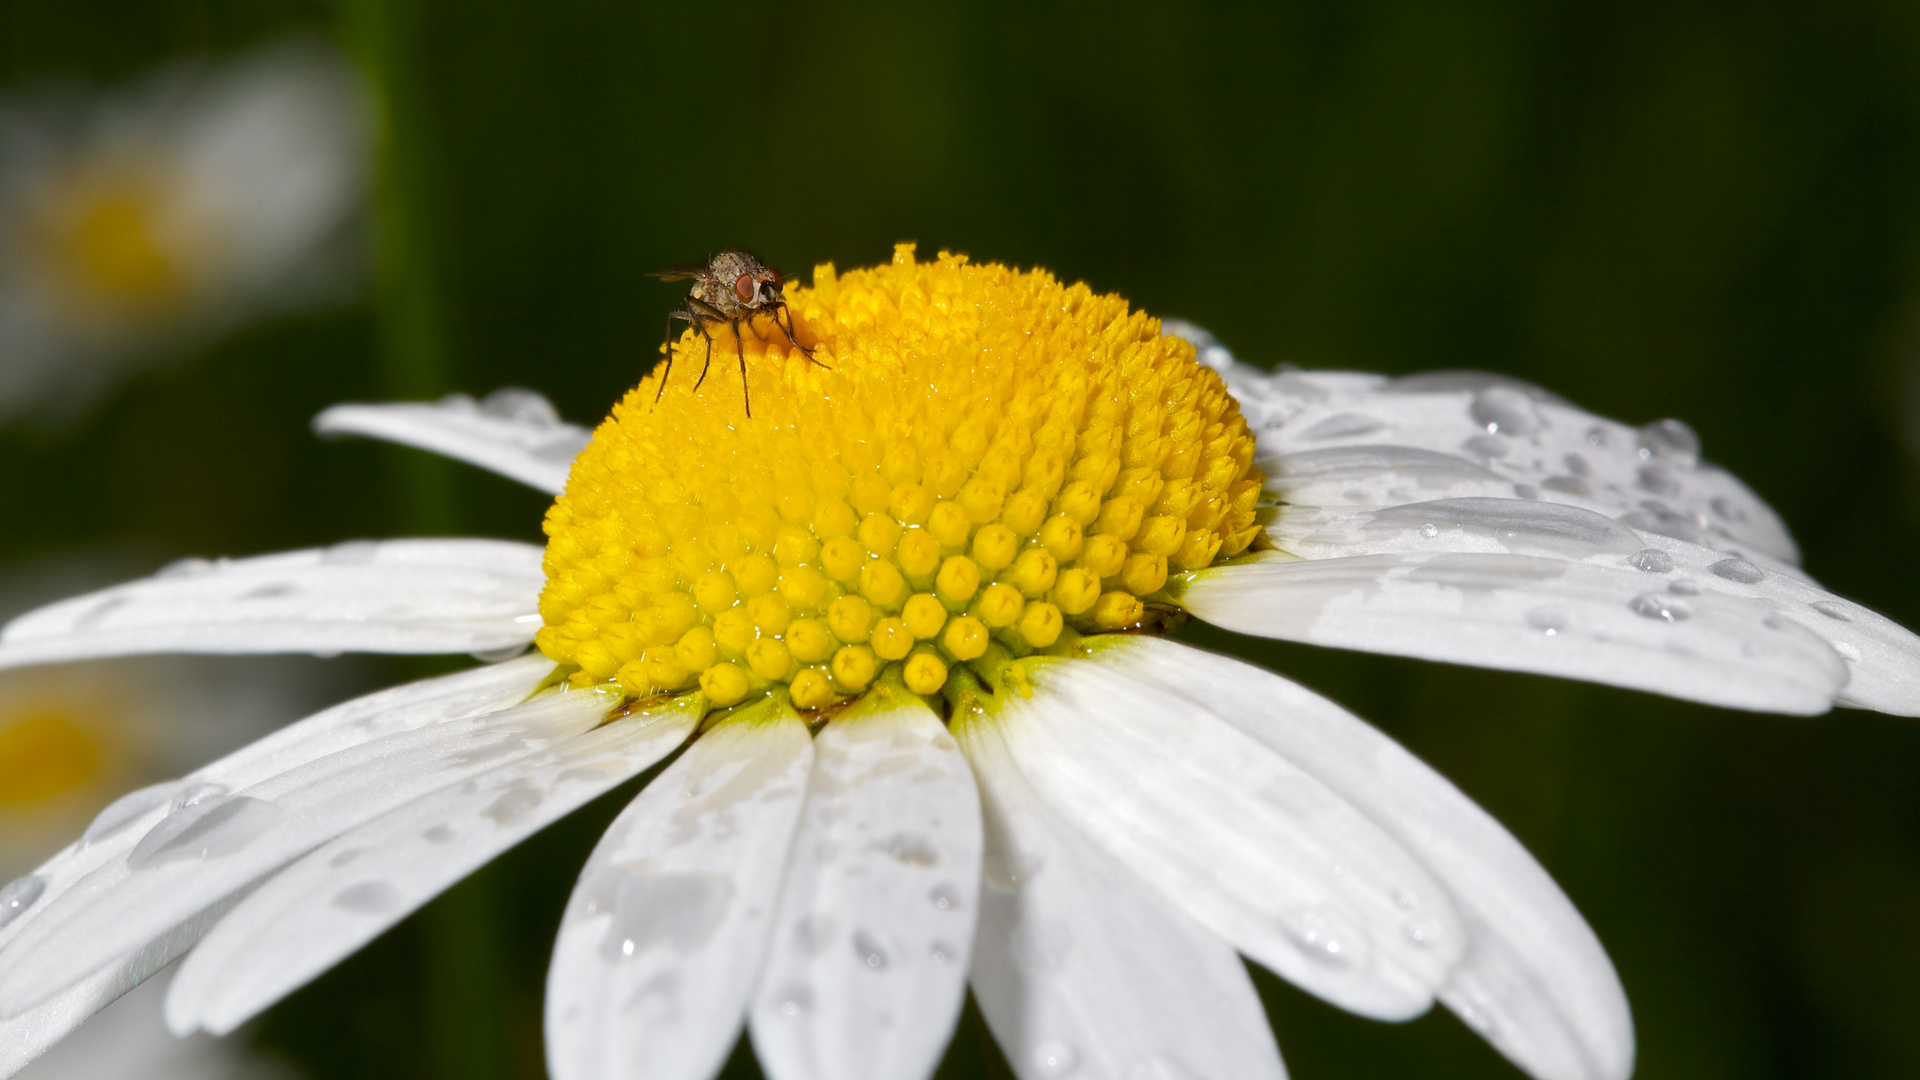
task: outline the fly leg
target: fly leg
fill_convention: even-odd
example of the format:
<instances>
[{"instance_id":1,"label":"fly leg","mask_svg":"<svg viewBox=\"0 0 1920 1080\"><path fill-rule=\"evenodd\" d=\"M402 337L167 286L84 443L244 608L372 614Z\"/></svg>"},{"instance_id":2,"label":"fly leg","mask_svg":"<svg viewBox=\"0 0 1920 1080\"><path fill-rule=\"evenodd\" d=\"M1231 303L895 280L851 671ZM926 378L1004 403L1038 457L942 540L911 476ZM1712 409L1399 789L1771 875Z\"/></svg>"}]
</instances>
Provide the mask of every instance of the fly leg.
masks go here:
<instances>
[{"instance_id":1,"label":"fly leg","mask_svg":"<svg viewBox=\"0 0 1920 1080\"><path fill-rule=\"evenodd\" d=\"M736 341L736 345L743 386L743 400L747 417L751 419L750 393L748 387L748 374L744 354L744 346L740 331L741 318L736 317L730 321Z\"/></svg>"},{"instance_id":2,"label":"fly leg","mask_svg":"<svg viewBox=\"0 0 1920 1080\"><path fill-rule=\"evenodd\" d=\"M785 332L791 344L803 354L813 364L824 368L828 366L814 358L812 349L799 343L794 333L790 307L782 301L774 311L776 325ZM781 325L779 317L780 312L786 312L786 324Z\"/></svg>"}]
</instances>

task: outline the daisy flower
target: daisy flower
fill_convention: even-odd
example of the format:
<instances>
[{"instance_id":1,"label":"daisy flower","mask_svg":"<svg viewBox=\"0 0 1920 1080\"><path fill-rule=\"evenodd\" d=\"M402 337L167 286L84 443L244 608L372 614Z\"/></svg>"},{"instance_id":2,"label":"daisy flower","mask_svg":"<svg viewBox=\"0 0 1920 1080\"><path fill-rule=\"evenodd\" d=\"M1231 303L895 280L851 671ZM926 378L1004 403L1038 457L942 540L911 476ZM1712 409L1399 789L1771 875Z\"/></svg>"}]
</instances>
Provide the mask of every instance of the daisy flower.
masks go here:
<instances>
[{"instance_id":1,"label":"daisy flower","mask_svg":"<svg viewBox=\"0 0 1920 1080\"><path fill-rule=\"evenodd\" d=\"M155 73L130 89L93 95L56 87L0 104L0 421L76 412L125 371L199 345L245 321L344 298L362 277L365 244L358 227L366 183L369 120L359 81L338 53L308 40L269 46L220 65L180 64Z\"/></svg>"},{"instance_id":2,"label":"daisy flower","mask_svg":"<svg viewBox=\"0 0 1920 1080\"><path fill-rule=\"evenodd\" d=\"M838 275L829 265L788 298L809 360L772 329L746 336L753 416L722 333L719 365L698 380L703 341L684 335L674 381L650 374L588 439L525 390L431 405L341 406L318 418L321 432L374 434L470 460L555 493L544 548L491 540L397 540L177 567L23 616L0 633L0 665L169 651L534 652L347 702L103 813L80 840L0 896L0 1068L12 1068L144 975L185 954L166 1007L174 1031L226 1032L284 997L515 842L630 777L667 762L607 831L579 877L555 943L546 996L547 1058L556 1079L713 1076L744 1029L775 1080L927 1077L939 1061L968 987L1021 1078L1280 1078L1285 1072L1242 956L1358 1015L1401 1021L1442 1002L1533 1077L1605 1080L1632 1072L1632 1019L1609 959L1572 904L1515 839L1443 778L1341 707L1276 675L1165 638L1188 615L1256 633L1584 678L1747 708L1814 713L1838 703L1920 712L1920 641L1799 576L1784 527L1739 481L1702 463L1679 425L1634 431L1497 376L1264 375L1173 335L1117 297L949 254L924 264L903 244L890 265Z\"/></svg>"}]
</instances>

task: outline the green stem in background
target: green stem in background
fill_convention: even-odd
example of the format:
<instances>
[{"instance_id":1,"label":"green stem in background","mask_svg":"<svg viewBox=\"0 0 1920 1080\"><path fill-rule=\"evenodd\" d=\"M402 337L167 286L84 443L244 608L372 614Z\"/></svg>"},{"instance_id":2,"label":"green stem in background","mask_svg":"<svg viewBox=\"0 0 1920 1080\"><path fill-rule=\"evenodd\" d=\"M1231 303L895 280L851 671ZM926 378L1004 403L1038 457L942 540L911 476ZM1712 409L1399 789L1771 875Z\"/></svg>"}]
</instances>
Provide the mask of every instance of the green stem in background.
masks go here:
<instances>
[{"instance_id":1,"label":"green stem in background","mask_svg":"<svg viewBox=\"0 0 1920 1080\"><path fill-rule=\"evenodd\" d=\"M382 393L394 400L428 400L451 390L445 259L444 198L425 79L419 65L425 12L419 0L339 0L347 37L371 84L379 116L379 154L374 206L377 299L382 335ZM422 913L426 966L428 1047L435 1075L445 1080L505 1080L511 1059L501 958L497 887L482 873L450 891ZM447 535L459 528L449 461L398 447L392 451L393 524L398 535Z\"/></svg>"}]
</instances>

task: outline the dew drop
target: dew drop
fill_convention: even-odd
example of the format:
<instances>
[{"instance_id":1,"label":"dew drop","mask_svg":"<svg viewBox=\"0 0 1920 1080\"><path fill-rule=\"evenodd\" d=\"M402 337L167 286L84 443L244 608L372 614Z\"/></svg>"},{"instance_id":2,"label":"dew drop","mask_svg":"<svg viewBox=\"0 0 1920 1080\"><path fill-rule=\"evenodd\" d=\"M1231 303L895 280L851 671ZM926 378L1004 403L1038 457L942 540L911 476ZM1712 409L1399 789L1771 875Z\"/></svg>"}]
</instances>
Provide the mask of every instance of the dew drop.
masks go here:
<instances>
[{"instance_id":1,"label":"dew drop","mask_svg":"<svg viewBox=\"0 0 1920 1080\"><path fill-rule=\"evenodd\" d=\"M1547 490L1582 498L1591 498L1593 494L1591 487L1585 480L1572 476L1557 476L1548 477L1540 485Z\"/></svg>"},{"instance_id":2,"label":"dew drop","mask_svg":"<svg viewBox=\"0 0 1920 1080\"><path fill-rule=\"evenodd\" d=\"M341 891L330 901L333 907L360 914L381 914L392 910L402 902L401 894L390 883L379 881L360 882Z\"/></svg>"},{"instance_id":3,"label":"dew drop","mask_svg":"<svg viewBox=\"0 0 1920 1080\"><path fill-rule=\"evenodd\" d=\"M795 922L793 929L793 939L796 949L808 956L818 955L825 949L832 939L834 932L834 924L830 915L816 914L803 917Z\"/></svg>"},{"instance_id":4,"label":"dew drop","mask_svg":"<svg viewBox=\"0 0 1920 1080\"><path fill-rule=\"evenodd\" d=\"M1810 605L1814 611L1828 618L1843 622L1853 622L1853 617L1843 604L1835 601L1817 601Z\"/></svg>"},{"instance_id":5,"label":"dew drop","mask_svg":"<svg viewBox=\"0 0 1920 1080\"><path fill-rule=\"evenodd\" d=\"M1563 459L1567 471L1575 477L1582 478L1588 478L1591 474L1591 467L1588 461L1580 454L1576 452L1569 452Z\"/></svg>"},{"instance_id":6,"label":"dew drop","mask_svg":"<svg viewBox=\"0 0 1920 1080\"><path fill-rule=\"evenodd\" d=\"M502 826L508 826L520 821L540 805L543 800L542 793L530 787L516 786L500 795L480 813Z\"/></svg>"},{"instance_id":7,"label":"dew drop","mask_svg":"<svg viewBox=\"0 0 1920 1080\"><path fill-rule=\"evenodd\" d=\"M944 965L953 961L955 957L955 950L951 945L943 941L934 941L929 948L929 956L935 963Z\"/></svg>"},{"instance_id":8,"label":"dew drop","mask_svg":"<svg viewBox=\"0 0 1920 1080\"><path fill-rule=\"evenodd\" d=\"M811 1012L814 1000L812 989L807 984L787 984L777 992L774 999L774 1007L781 1016L788 1018L798 1018Z\"/></svg>"},{"instance_id":9,"label":"dew drop","mask_svg":"<svg viewBox=\"0 0 1920 1080\"><path fill-rule=\"evenodd\" d=\"M1671 572L1675 566L1670 554L1662 550L1649 547L1635 552L1627 558L1628 564L1643 572L1661 574Z\"/></svg>"},{"instance_id":10,"label":"dew drop","mask_svg":"<svg viewBox=\"0 0 1920 1080\"><path fill-rule=\"evenodd\" d=\"M1531 398L1524 392L1506 386L1494 386L1483 389L1476 393L1469 410L1472 419L1485 428L1488 434L1523 435L1538 430L1539 418Z\"/></svg>"},{"instance_id":11,"label":"dew drop","mask_svg":"<svg viewBox=\"0 0 1920 1080\"><path fill-rule=\"evenodd\" d=\"M1330 967L1348 967L1359 962L1363 939L1346 921L1329 911L1316 909L1298 913L1288 920L1285 927L1288 934L1309 959Z\"/></svg>"},{"instance_id":12,"label":"dew drop","mask_svg":"<svg viewBox=\"0 0 1920 1080\"><path fill-rule=\"evenodd\" d=\"M1050 1080L1069 1076L1079 1065L1078 1053L1069 1045L1058 1041L1046 1041L1035 1046L1032 1052L1032 1060L1035 1075Z\"/></svg>"},{"instance_id":13,"label":"dew drop","mask_svg":"<svg viewBox=\"0 0 1920 1080\"><path fill-rule=\"evenodd\" d=\"M46 883L44 879L34 874L28 874L12 881L0 889L0 928L4 928L31 907L45 891Z\"/></svg>"},{"instance_id":14,"label":"dew drop","mask_svg":"<svg viewBox=\"0 0 1920 1080\"><path fill-rule=\"evenodd\" d=\"M943 911L949 911L958 910L962 905L962 899L958 889L949 883L941 883L933 888L929 894L929 900L936 909Z\"/></svg>"},{"instance_id":15,"label":"dew drop","mask_svg":"<svg viewBox=\"0 0 1920 1080\"><path fill-rule=\"evenodd\" d=\"M1849 643L1836 641L1831 643L1833 649L1846 661L1857 664L1862 661L1862 655L1858 648Z\"/></svg>"},{"instance_id":16,"label":"dew drop","mask_svg":"<svg viewBox=\"0 0 1920 1080\"><path fill-rule=\"evenodd\" d=\"M657 873L641 870L620 874L610 893L611 920L598 951L604 960L612 962L630 958L660 943L688 953L706 942L720 925L734 895L733 881L717 875Z\"/></svg>"},{"instance_id":17,"label":"dew drop","mask_svg":"<svg viewBox=\"0 0 1920 1080\"><path fill-rule=\"evenodd\" d=\"M1628 603L1631 610L1644 617L1672 623L1683 621L1692 615L1690 608L1682 602L1657 593L1648 592L1635 597Z\"/></svg>"},{"instance_id":18,"label":"dew drop","mask_svg":"<svg viewBox=\"0 0 1920 1080\"><path fill-rule=\"evenodd\" d=\"M938 852L927 838L917 833L897 833L874 845L878 849L902 864L920 867L931 867L939 862Z\"/></svg>"},{"instance_id":19,"label":"dew drop","mask_svg":"<svg viewBox=\"0 0 1920 1080\"><path fill-rule=\"evenodd\" d=\"M357 540L338 543L326 549L321 559L324 563L338 565L363 565L373 563L378 555L380 548L379 542L367 540Z\"/></svg>"},{"instance_id":20,"label":"dew drop","mask_svg":"<svg viewBox=\"0 0 1920 1080\"><path fill-rule=\"evenodd\" d=\"M1648 464L1640 467L1637 474L1639 488L1652 494L1666 496L1676 495L1680 488L1679 483L1667 468L1657 464Z\"/></svg>"},{"instance_id":21,"label":"dew drop","mask_svg":"<svg viewBox=\"0 0 1920 1080\"><path fill-rule=\"evenodd\" d=\"M1716 515L1724 519L1738 523L1745 523L1749 517L1745 510L1725 495L1715 497L1710 501L1709 506Z\"/></svg>"},{"instance_id":22,"label":"dew drop","mask_svg":"<svg viewBox=\"0 0 1920 1080\"><path fill-rule=\"evenodd\" d=\"M863 931L853 934L853 948L857 962L868 970L881 971L888 967L890 958L886 950L880 943Z\"/></svg>"},{"instance_id":23,"label":"dew drop","mask_svg":"<svg viewBox=\"0 0 1920 1080\"><path fill-rule=\"evenodd\" d=\"M1719 577L1743 584L1756 584L1765 577L1764 571L1754 564L1744 559L1735 557L1721 560L1711 565L1709 571Z\"/></svg>"},{"instance_id":24,"label":"dew drop","mask_svg":"<svg viewBox=\"0 0 1920 1080\"><path fill-rule=\"evenodd\" d=\"M1025 856L1005 851L989 851L982 865L982 878L988 885L1004 890L1015 890L1030 881L1043 867L1044 861L1036 856Z\"/></svg>"},{"instance_id":25,"label":"dew drop","mask_svg":"<svg viewBox=\"0 0 1920 1080\"><path fill-rule=\"evenodd\" d=\"M1510 452L1511 446L1507 441L1490 434L1480 434L1467 439L1462 445L1462 449L1473 455L1490 458L1503 456Z\"/></svg>"},{"instance_id":26,"label":"dew drop","mask_svg":"<svg viewBox=\"0 0 1920 1080\"><path fill-rule=\"evenodd\" d=\"M1569 617L1565 609L1558 605L1542 605L1527 612L1526 620L1531 627L1542 632L1546 636L1552 637L1567 629L1569 622Z\"/></svg>"},{"instance_id":27,"label":"dew drop","mask_svg":"<svg viewBox=\"0 0 1920 1080\"><path fill-rule=\"evenodd\" d=\"M1429 539L1433 539L1437 537L1439 533L1438 526L1430 522L1422 525L1420 533L1423 538Z\"/></svg>"},{"instance_id":28,"label":"dew drop","mask_svg":"<svg viewBox=\"0 0 1920 1080\"><path fill-rule=\"evenodd\" d=\"M442 845L452 842L456 836L456 832L450 825L443 823L432 826L422 833L422 837L430 843Z\"/></svg>"},{"instance_id":29,"label":"dew drop","mask_svg":"<svg viewBox=\"0 0 1920 1080\"><path fill-rule=\"evenodd\" d=\"M166 564L153 575L157 579L173 579L197 577L213 570L216 566L207 559L196 557L185 557Z\"/></svg>"},{"instance_id":30,"label":"dew drop","mask_svg":"<svg viewBox=\"0 0 1920 1080\"><path fill-rule=\"evenodd\" d=\"M328 861L328 866L332 868L339 868L349 864L365 853L366 849L357 847L349 847L333 855Z\"/></svg>"},{"instance_id":31,"label":"dew drop","mask_svg":"<svg viewBox=\"0 0 1920 1080\"><path fill-rule=\"evenodd\" d=\"M127 857L127 866L136 870L182 860L201 860L234 854L271 829L283 815L280 808L267 801L245 796L213 796L195 804L172 812L153 827Z\"/></svg>"},{"instance_id":32,"label":"dew drop","mask_svg":"<svg viewBox=\"0 0 1920 1080\"><path fill-rule=\"evenodd\" d=\"M1351 413L1344 413L1328 417L1306 429L1301 435L1306 439L1316 441L1354 437L1369 434L1379 430L1385 426L1381 421L1367 416Z\"/></svg>"},{"instance_id":33,"label":"dew drop","mask_svg":"<svg viewBox=\"0 0 1920 1080\"><path fill-rule=\"evenodd\" d=\"M1668 591L1673 594L1680 596L1697 596L1702 592L1699 584L1691 580L1682 578L1669 582Z\"/></svg>"},{"instance_id":34,"label":"dew drop","mask_svg":"<svg viewBox=\"0 0 1920 1080\"><path fill-rule=\"evenodd\" d=\"M169 811L176 811L197 805L211 798L226 795L230 789L225 785L209 782L192 784L179 791L169 803Z\"/></svg>"},{"instance_id":35,"label":"dew drop","mask_svg":"<svg viewBox=\"0 0 1920 1080\"><path fill-rule=\"evenodd\" d=\"M1637 433L1638 446L1644 454L1669 460L1686 469L1696 466L1701 449L1699 438L1690 426L1676 419L1663 419L1643 426Z\"/></svg>"},{"instance_id":36,"label":"dew drop","mask_svg":"<svg viewBox=\"0 0 1920 1080\"><path fill-rule=\"evenodd\" d=\"M180 785L180 781L170 781L141 788L120 797L99 812L86 829L82 838L83 844L90 844L117 833L145 814L167 804Z\"/></svg>"}]
</instances>

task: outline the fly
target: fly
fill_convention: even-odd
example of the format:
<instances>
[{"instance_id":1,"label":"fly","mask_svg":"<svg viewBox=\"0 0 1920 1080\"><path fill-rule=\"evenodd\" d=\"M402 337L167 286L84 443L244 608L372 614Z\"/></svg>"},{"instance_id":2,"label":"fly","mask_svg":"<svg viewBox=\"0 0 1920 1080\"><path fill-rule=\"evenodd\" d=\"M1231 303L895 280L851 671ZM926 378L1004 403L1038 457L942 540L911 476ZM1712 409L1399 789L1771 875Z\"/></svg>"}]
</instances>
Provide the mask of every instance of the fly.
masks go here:
<instances>
[{"instance_id":1,"label":"fly","mask_svg":"<svg viewBox=\"0 0 1920 1080\"><path fill-rule=\"evenodd\" d=\"M747 374L741 330L743 323L759 337L754 321L759 315L770 315L792 344L817 366L826 366L813 358L813 350L799 343L794 334L791 312L783 297L783 280L780 273L746 251L726 249L699 265L680 266L653 272L649 275L668 281L691 279L694 283L682 306L669 314L664 347L667 367L655 396L658 403L671 372L673 325L677 319L689 323L706 342L705 361L695 389L702 385L710 367L713 342L709 326L727 322L735 336L747 415L751 416L750 396L746 390Z\"/></svg>"}]
</instances>

